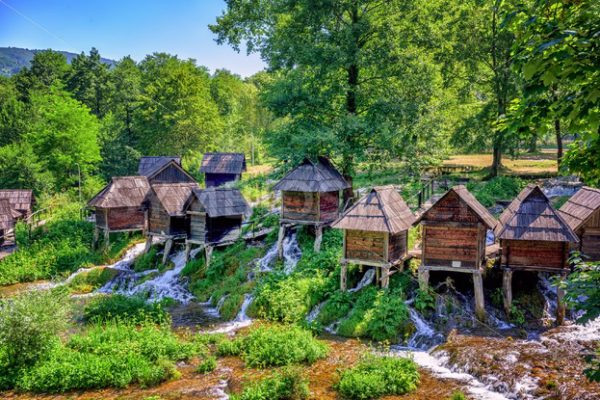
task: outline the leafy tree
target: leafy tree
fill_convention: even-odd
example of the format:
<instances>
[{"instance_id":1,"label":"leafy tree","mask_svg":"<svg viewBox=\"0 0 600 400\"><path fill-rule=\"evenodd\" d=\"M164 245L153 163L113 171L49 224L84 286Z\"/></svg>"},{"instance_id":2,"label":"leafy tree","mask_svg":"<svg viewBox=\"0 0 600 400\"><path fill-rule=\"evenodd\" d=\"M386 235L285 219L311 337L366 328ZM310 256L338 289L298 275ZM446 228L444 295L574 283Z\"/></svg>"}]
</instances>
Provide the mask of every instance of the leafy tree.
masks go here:
<instances>
[{"instance_id":1,"label":"leafy tree","mask_svg":"<svg viewBox=\"0 0 600 400\"><path fill-rule=\"evenodd\" d=\"M57 86L64 82L70 68L64 55L58 52L51 50L43 50L45 51L36 52L31 62L31 66L20 71L15 77L16 86L20 92L21 98L28 100L32 91L47 91L53 86Z\"/></svg>"},{"instance_id":2,"label":"leafy tree","mask_svg":"<svg viewBox=\"0 0 600 400\"><path fill-rule=\"evenodd\" d=\"M102 160L100 164L100 170L103 177L107 181L116 176L124 176L136 174L138 162L142 154L130 144L127 127L126 126L127 122L116 118L114 114L110 113L102 119L99 135L100 152Z\"/></svg>"},{"instance_id":3,"label":"leafy tree","mask_svg":"<svg viewBox=\"0 0 600 400\"><path fill-rule=\"evenodd\" d=\"M18 142L0 147L0 188L15 188L32 189L39 194L39 193L52 188L51 183L52 179L42 166L32 148L27 142Z\"/></svg>"},{"instance_id":4,"label":"leafy tree","mask_svg":"<svg viewBox=\"0 0 600 400\"><path fill-rule=\"evenodd\" d=\"M17 91L13 81L4 77L0 77L0 146L18 140L25 126L25 120L26 108L24 104L19 100Z\"/></svg>"},{"instance_id":5,"label":"leafy tree","mask_svg":"<svg viewBox=\"0 0 600 400\"><path fill-rule=\"evenodd\" d=\"M64 92L54 88L49 94L34 94L32 98L33 118L25 135L25 141L31 145L42 167L52 174L56 189L66 189L77 183L78 168L84 175L93 173L96 164L101 160L98 143L99 124L95 116L91 115L88 108L70 97Z\"/></svg>"}]
</instances>

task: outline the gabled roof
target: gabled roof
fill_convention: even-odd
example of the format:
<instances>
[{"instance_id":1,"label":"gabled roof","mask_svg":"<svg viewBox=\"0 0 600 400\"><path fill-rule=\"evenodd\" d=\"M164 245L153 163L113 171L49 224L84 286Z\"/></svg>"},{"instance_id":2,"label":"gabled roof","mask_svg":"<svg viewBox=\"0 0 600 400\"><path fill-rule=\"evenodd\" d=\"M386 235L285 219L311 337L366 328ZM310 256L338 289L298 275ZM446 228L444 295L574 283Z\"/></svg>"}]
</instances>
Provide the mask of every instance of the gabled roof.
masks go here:
<instances>
[{"instance_id":1,"label":"gabled roof","mask_svg":"<svg viewBox=\"0 0 600 400\"><path fill-rule=\"evenodd\" d=\"M494 234L500 239L525 240L553 241L564 242L578 242L578 238L568 224L552 206L549 200L538 186L531 184L524 188L521 192L501 215Z\"/></svg>"},{"instance_id":2,"label":"gabled roof","mask_svg":"<svg viewBox=\"0 0 600 400\"><path fill-rule=\"evenodd\" d=\"M143 176L150 177L154 175L171 161L173 161L181 167L181 158L174 156L145 156L140 158L138 169L138 174Z\"/></svg>"},{"instance_id":3,"label":"gabled roof","mask_svg":"<svg viewBox=\"0 0 600 400\"><path fill-rule=\"evenodd\" d=\"M576 193L559 209L559 213L568 224L573 231L577 231L581 226L585 224L588 220L595 212L600 210L600 189L584 186Z\"/></svg>"},{"instance_id":4,"label":"gabled roof","mask_svg":"<svg viewBox=\"0 0 600 400\"><path fill-rule=\"evenodd\" d=\"M410 228L416 219L398 192L392 186L386 186L382 187L375 187L344 213L340 219L333 223L332 227L340 229L358 230L382 232L388 232L392 234L396 234Z\"/></svg>"},{"instance_id":5,"label":"gabled roof","mask_svg":"<svg viewBox=\"0 0 600 400\"><path fill-rule=\"evenodd\" d=\"M144 176L127 176L125 177L113 177L110 183L91 200L88 202L88 206L93 207L104 208L137 207L141 206L150 188L147 178Z\"/></svg>"},{"instance_id":6,"label":"gabled roof","mask_svg":"<svg viewBox=\"0 0 600 400\"><path fill-rule=\"evenodd\" d=\"M194 182L192 183L169 183L153 184L151 187L160 202L170 216L181 216L185 215L185 207L186 203L190 197L193 189L198 188L198 184Z\"/></svg>"},{"instance_id":7,"label":"gabled roof","mask_svg":"<svg viewBox=\"0 0 600 400\"><path fill-rule=\"evenodd\" d=\"M273 187L274 190L304 192L331 192L346 189L351 186L326 157L319 157L316 163L306 159L298 166L291 171Z\"/></svg>"},{"instance_id":8,"label":"gabled roof","mask_svg":"<svg viewBox=\"0 0 600 400\"><path fill-rule=\"evenodd\" d=\"M240 174L244 171L246 171L246 164L245 155L242 153L232 153L214 152L204 154L200 169L200 173L223 174Z\"/></svg>"},{"instance_id":9,"label":"gabled roof","mask_svg":"<svg viewBox=\"0 0 600 400\"><path fill-rule=\"evenodd\" d=\"M0 229L5 231L14 227L14 219L11 206L7 199L0 199Z\"/></svg>"},{"instance_id":10,"label":"gabled roof","mask_svg":"<svg viewBox=\"0 0 600 400\"><path fill-rule=\"evenodd\" d=\"M427 210L418 218L416 222L419 222L425 218L431 210L435 208L437 204L443 201L446 197L452 193L455 193L459 198L470 210L476 214L480 221L490 229L494 229L497 223L496 219L491 214L466 188L464 185L458 185L451 188Z\"/></svg>"},{"instance_id":11,"label":"gabled roof","mask_svg":"<svg viewBox=\"0 0 600 400\"><path fill-rule=\"evenodd\" d=\"M246 214L249 208L249 206L238 189L230 188L213 188L201 189L197 188L192 190L192 197L194 196L200 201L209 217L213 218L227 216L238 216ZM185 207L189 206L190 201Z\"/></svg>"},{"instance_id":12,"label":"gabled roof","mask_svg":"<svg viewBox=\"0 0 600 400\"><path fill-rule=\"evenodd\" d=\"M34 200L32 190L22 189L2 189L0 192L0 199L5 199L9 201L11 207L15 210L24 210L30 212L32 208Z\"/></svg>"}]
</instances>

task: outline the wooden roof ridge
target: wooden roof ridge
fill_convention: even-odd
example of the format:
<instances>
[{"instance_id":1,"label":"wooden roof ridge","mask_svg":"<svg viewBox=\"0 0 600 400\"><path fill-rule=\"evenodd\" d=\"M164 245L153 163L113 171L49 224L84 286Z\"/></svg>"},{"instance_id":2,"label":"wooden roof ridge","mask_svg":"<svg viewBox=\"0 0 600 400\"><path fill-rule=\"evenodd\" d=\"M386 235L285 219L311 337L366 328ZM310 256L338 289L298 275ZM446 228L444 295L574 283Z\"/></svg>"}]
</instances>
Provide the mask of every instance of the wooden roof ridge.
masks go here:
<instances>
[{"instance_id":1,"label":"wooden roof ridge","mask_svg":"<svg viewBox=\"0 0 600 400\"><path fill-rule=\"evenodd\" d=\"M181 167L181 157L177 156L141 156L138 166L138 175L142 175L150 177L156 174L156 170L162 170L162 166L169 164L170 161L174 161Z\"/></svg>"},{"instance_id":2,"label":"wooden roof ridge","mask_svg":"<svg viewBox=\"0 0 600 400\"><path fill-rule=\"evenodd\" d=\"M88 207L112 208L141 206L150 188L147 177L143 176L121 176L117 177L112 177L110 182L88 202ZM123 184L130 184L126 186Z\"/></svg>"},{"instance_id":3,"label":"wooden roof ridge","mask_svg":"<svg viewBox=\"0 0 600 400\"><path fill-rule=\"evenodd\" d=\"M428 209L418 217L416 223L417 223L424 219L429 212L436 207L436 205L452 193L455 193L458 197L470 210L474 212L481 222L485 224L489 229L493 229L497 226L497 221L492 215L468 190L464 185L456 185L451 188Z\"/></svg>"},{"instance_id":4,"label":"wooden roof ridge","mask_svg":"<svg viewBox=\"0 0 600 400\"><path fill-rule=\"evenodd\" d=\"M583 186L579 191L569 198L569 200L557 211L569 225L573 231L576 231L590 219L596 211L600 211L600 189L594 188L587 186Z\"/></svg>"},{"instance_id":5,"label":"wooden roof ridge","mask_svg":"<svg viewBox=\"0 0 600 400\"><path fill-rule=\"evenodd\" d=\"M363 230L369 231L386 232L395 234L408 229L412 226L415 221L415 217L410 210L398 192L391 186L379 186L373 188L345 212L338 220L333 223L332 227L340 229ZM370 212L369 207L375 207L377 211L374 213Z\"/></svg>"},{"instance_id":6,"label":"wooden roof ridge","mask_svg":"<svg viewBox=\"0 0 600 400\"><path fill-rule=\"evenodd\" d=\"M495 230L495 234L499 239L520 240L556 241L563 242L579 242L578 238L567 222L563 218L559 212L554 208L539 186L529 183L509 205L500 216L498 225Z\"/></svg>"},{"instance_id":7,"label":"wooden roof ridge","mask_svg":"<svg viewBox=\"0 0 600 400\"><path fill-rule=\"evenodd\" d=\"M193 189L191 195L184 208L187 209L191 203L194 197L200 201L208 215L212 218L216 217L245 215L250 207L243 196L240 190L236 188L214 187L202 189L198 187Z\"/></svg>"},{"instance_id":8,"label":"wooden roof ridge","mask_svg":"<svg viewBox=\"0 0 600 400\"><path fill-rule=\"evenodd\" d=\"M203 156L200 169L200 173L231 174L240 174L247 170L245 154L237 152L206 152Z\"/></svg>"},{"instance_id":9,"label":"wooden roof ridge","mask_svg":"<svg viewBox=\"0 0 600 400\"><path fill-rule=\"evenodd\" d=\"M314 163L311 159L306 158L298 165L290 171L278 182L273 186L273 190L308 192L324 192L341 190L349 188L350 185L327 157L318 157L318 161Z\"/></svg>"},{"instance_id":10,"label":"wooden roof ridge","mask_svg":"<svg viewBox=\"0 0 600 400\"><path fill-rule=\"evenodd\" d=\"M197 180L181 166L182 165L175 160L171 160L163 164L159 165L153 170L145 175L148 179L151 179L170 166L173 166L178 169L194 182Z\"/></svg>"},{"instance_id":11,"label":"wooden roof ridge","mask_svg":"<svg viewBox=\"0 0 600 400\"><path fill-rule=\"evenodd\" d=\"M156 197L170 216L180 216L185 215L185 206L192 193L192 190L199 187L196 182L179 182L175 183L154 183L150 185L151 189L156 195Z\"/></svg>"}]
</instances>

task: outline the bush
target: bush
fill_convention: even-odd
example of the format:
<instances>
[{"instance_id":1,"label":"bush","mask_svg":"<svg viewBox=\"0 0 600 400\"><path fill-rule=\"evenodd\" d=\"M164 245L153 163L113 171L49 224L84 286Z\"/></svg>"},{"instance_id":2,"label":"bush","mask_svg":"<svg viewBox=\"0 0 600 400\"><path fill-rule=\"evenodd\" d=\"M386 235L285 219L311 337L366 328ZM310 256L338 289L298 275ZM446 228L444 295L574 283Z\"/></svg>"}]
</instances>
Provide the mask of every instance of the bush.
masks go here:
<instances>
[{"instance_id":1,"label":"bush","mask_svg":"<svg viewBox=\"0 0 600 400\"><path fill-rule=\"evenodd\" d=\"M472 192L479 202L486 207L491 207L495 204L497 200L510 200L517 196L526 184L523 180L515 177L503 176L498 176L486 182L476 183L469 183L467 186L468 190Z\"/></svg>"},{"instance_id":2,"label":"bush","mask_svg":"<svg viewBox=\"0 0 600 400\"><path fill-rule=\"evenodd\" d=\"M307 399L309 395L308 382L306 378L300 370L292 368L285 368L271 377L270 377L246 386L241 394L232 396L232 400L302 400Z\"/></svg>"},{"instance_id":3,"label":"bush","mask_svg":"<svg viewBox=\"0 0 600 400\"><path fill-rule=\"evenodd\" d=\"M450 399L451 400L467 400L467 398L465 394L464 393L460 391L457 391L453 393Z\"/></svg>"},{"instance_id":4,"label":"bush","mask_svg":"<svg viewBox=\"0 0 600 400\"><path fill-rule=\"evenodd\" d=\"M157 256L158 250L155 246L152 246L148 252L140 256L134 261L133 268L134 272L140 272L154 269L158 269L160 264L160 260Z\"/></svg>"},{"instance_id":5,"label":"bush","mask_svg":"<svg viewBox=\"0 0 600 400\"><path fill-rule=\"evenodd\" d=\"M118 271L110 268L105 268L100 267L89 270L89 271L80 273L73 278L68 284L68 288L71 293L89 293L103 286L104 285L118 274Z\"/></svg>"},{"instance_id":6,"label":"bush","mask_svg":"<svg viewBox=\"0 0 600 400\"><path fill-rule=\"evenodd\" d=\"M340 373L340 380L335 386L343 398L361 400L375 399L387 395L401 395L415 390L419 382L419 376L417 365L411 360L405 358L389 357L381 357L369 355L364 358L355 366Z\"/></svg>"},{"instance_id":7,"label":"bush","mask_svg":"<svg viewBox=\"0 0 600 400\"><path fill-rule=\"evenodd\" d=\"M105 322L117 319L137 324L146 321L151 321L157 324L166 324L170 323L170 316L164 309L161 303L147 303L144 298L137 296L126 296L118 294L98 297L91 300L86 306L84 310L84 319L89 322Z\"/></svg>"},{"instance_id":8,"label":"bush","mask_svg":"<svg viewBox=\"0 0 600 400\"><path fill-rule=\"evenodd\" d=\"M0 301L0 387L9 388L13 386L16 377L22 369L32 366L36 361L46 356L56 344L57 340L56 335L67 327L69 310L67 306L67 298L62 291L41 291L37 292L30 292L11 299Z\"/></svg>"},{"instance_id":9,"label":"bush","mask_svg":"<svg viewBox=\"0 0 600 400\"><path fill-rule=\"evenodd\" d=\"M215 370L217 366L217 362L215 357L213 356L209 356L204 359L201 362L198 366L196 370L199 373L206 374L211 372Z\"/></svg>"},{"instance_id":10,"label":"bush","mask_svg":"<svg viewBox=\"0 0 600 400\"><path fill-rule=\"evenodd\" d=\"M423 290L419 288L416 290L415 301L415 309L420 312L424 312L428 310L435 310L435 300L434 296L435 292L430 288Z\"/></svg>"},{"instance_id":11,"label":"bush","mask_svg":"<svg viewBox=\"0 0 600 400\"><path fill-rule=\"evenodd\" d=\"M194 346L180 341L169 329L147 324L137 327L132 324L111 323L104 325L96 325L84 333L72 336L66 345L56 346L48 357L37 363L33 368L26 370L17 383L19 389L37 392L62 392L75 389L96 389L110 387L124 387L132 383L138 383L142 386L151 386L179 375L173 362L187 359L194 355Z\"/></svg>"}]
</instances>

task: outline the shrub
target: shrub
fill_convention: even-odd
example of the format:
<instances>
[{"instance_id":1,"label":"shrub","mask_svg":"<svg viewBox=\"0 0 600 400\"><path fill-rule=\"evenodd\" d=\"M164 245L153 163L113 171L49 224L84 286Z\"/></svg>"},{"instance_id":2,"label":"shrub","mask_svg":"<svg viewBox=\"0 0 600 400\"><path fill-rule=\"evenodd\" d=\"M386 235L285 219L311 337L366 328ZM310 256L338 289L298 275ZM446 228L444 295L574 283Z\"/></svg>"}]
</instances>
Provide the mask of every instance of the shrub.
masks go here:
<instances>
[{"instance_id":1,"label":"shrub","mask_svg":"<svg viewBox=\"0 0 600 400\"><path fill-rule=\"evenodd\" d=\"M15 378L19 371L32 365L38 360L46 356L55 346L57 342L56 335L67 327L69 310L67 306L68 302L63 291L40 291L38 292L29 292L9 300L0 300L0 370L2 371L0 379L0 387L7 388L13 386Z\"/></svg>"},{"instance_id":2,"label":"shrub","mask_svg":"<svg viewBox=\"0 0 600 400\"><path fill-rule=\"evenodd\" d=\"M457 391L453 393L450 399L453 400L467 400L467 399L466 395L462 392L461 391Z\"/></svg>"},{"instance_id":3,"label":"shrub","mask_svg":"<svg viewBox=\"0 0 600 400\"><path fill-rule=\"evenodd\" d=\"M429 288L425 290L419 288L416 290L415 303L415 307L418 311L423 312L435 309L435 301L433 289Z\"/></svg>"},{"instance_id":4,"label":"shrub","mask_svg":"<svg viewBox=\"0 0 600 400\"><path fill-rule=\"evenodd\" d=\"M100 268L95 268L89 271L80 273L73 278L68 284L69 291L73 293L89 293L96 289L101 287L114 277L119 272L113 269L98 267Z\"/></svg>"},{"instance_id":5,"label":"shrub","mask_svg":"<svg viewBox=\"0 0 600 400\"><path fill-rule=\"evenodd\" d=\"M493 206L497 200L506 200L514 198L522 190L525 185L525 182L519 178L506 176L498 176L486 182L478 183L470 183L466 186L483 206L488 207Z\"/></svg>"},{"instance_id":6,"label":"shrub","mask_svg":"<svg viewBox=\"0 0 600 400\"><path fill-rule=\"evenodd\" d=\"M381 357L370 355L360 360L357 365L340 373L340 379L336 386L336 388L344 398L355 400L364 400L373 399L387 395L401 395L415 390L419 382L419 375L417 365L411 360L405 358L389 357Z\"/></svg>"},{"instance_id":7,"label":"shrub","mask_svg":"<svg viewBox=\"0 0 600 400\"><path fill-rule=\"evenodd\" d=\"M245 387L241 394L232 396L232 400L302 400L307 399L309 395L308 382L306 378L299 369L291 368L284 368L279 372L270 377L251 384Z\"/></svg>"},{"instance_id":8,"label":"shrub","mask_svg":"<svg viewBox=\"0 0 600 400\"><path fill-rule=\"evenodd\" d=\"M198 366L196 370L199 373L206 374L211 372L215 370L217 366L217 364L216 357L212 356L209 356L204 359L201 362Z\"/></svg>"},{"instance_id":9,"label":"shrub","mask_svg":"<svg viewBox=\"0 0 600 400\"><path fill-rule=\"evenodd\" d=\"M160 263L160 259L161 258L157 257L158 249L153 245L148 252L136 258L133 265L133 270L136 272L140 272L159 268Z\"/></svg>"},{"instance_id":10,"label":"shrub","mask_svg":"<svg viewBox=\"0 0 600 400\"><path fill-rule=\"evenodd\" d=\"M91 300L86 306L84 310L84 319L89 322L104 322L116 319L126 320L133 323L140 323L146 321L151 321L158 324L165 324L170 322L170 316L164 309L161 303L147 303L144 298L137 296L126 296L118 294L98 297Z\"/></svg>"}]
</instances>

